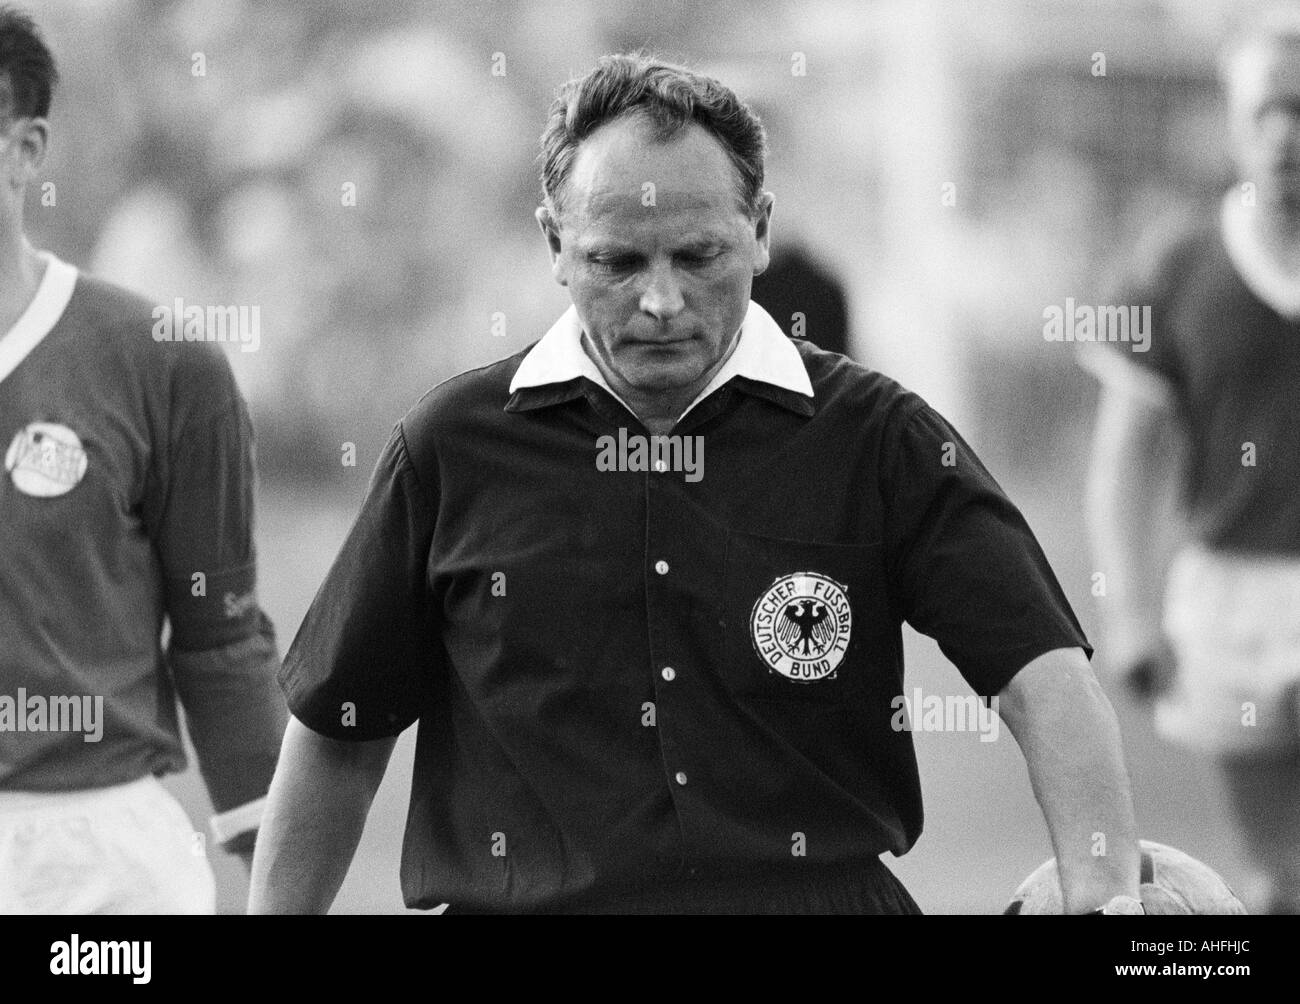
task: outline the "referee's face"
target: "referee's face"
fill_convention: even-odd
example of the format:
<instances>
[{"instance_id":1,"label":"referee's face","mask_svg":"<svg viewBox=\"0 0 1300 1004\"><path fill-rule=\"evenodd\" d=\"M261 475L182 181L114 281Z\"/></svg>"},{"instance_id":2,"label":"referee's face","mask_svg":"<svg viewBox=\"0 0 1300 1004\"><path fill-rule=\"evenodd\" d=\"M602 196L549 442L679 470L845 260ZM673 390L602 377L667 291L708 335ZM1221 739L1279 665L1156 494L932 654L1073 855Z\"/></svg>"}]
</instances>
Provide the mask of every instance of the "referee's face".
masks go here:
<instances>
[{"instance_id":1,"label":"referee's face","mask_svg":"<svg viewBox=\"0 0 1300 1004\"><path fill-rule=\"evenodd\" d=\"M581 143L565 186L558 220L543 208L537 214L549 244L556 279L569 290L588 340L587 347L615 390L634 403L651 400L684 406L703 388L729 352L748 307L752 277L767 266L771 194L765 193L757 220L739 207L736 172L720 142L700 125L691 124L666 141L660 141L642 119L632 115L602 126Z\"/></svg>"}]
</instances>

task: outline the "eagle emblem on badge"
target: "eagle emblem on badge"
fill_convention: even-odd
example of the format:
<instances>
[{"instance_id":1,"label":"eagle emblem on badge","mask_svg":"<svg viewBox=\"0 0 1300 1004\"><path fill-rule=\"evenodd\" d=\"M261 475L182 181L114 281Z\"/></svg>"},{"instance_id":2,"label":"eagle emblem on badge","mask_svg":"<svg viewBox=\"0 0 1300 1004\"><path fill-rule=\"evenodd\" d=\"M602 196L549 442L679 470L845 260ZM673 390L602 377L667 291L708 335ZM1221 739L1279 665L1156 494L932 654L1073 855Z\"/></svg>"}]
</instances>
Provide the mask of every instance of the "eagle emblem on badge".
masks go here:
<instances>
[{"instance_id":1,"label":"eagle emblem on badge","mask_svg":"<svg viewBox=\"0 0 1300 1004\"><path fill-rule=\"evenodd\" d=\"M792 573L778 578L755 602L750 618L750 634L755 651L769 669L795 682L810 683L834 676L848 646L852 628L852 613L846 587L823 574L809 571Z\"/></svg>"}]
</instances>

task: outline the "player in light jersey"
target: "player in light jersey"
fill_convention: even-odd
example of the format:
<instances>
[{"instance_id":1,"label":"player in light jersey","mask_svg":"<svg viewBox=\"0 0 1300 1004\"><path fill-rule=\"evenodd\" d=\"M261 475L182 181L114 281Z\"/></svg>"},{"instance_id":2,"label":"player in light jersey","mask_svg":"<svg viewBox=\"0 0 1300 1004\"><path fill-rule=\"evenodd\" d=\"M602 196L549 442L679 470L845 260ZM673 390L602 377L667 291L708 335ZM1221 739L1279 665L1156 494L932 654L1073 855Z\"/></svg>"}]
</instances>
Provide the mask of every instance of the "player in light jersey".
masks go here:
<instances>
[{"instance_id":1,"label":"player in light jersey","mask_svg":"<svg viewBox=\"0 0 1300 1004\"><path fill-rule=\"evenodd\" d=\"M253 840L286 720L274 679L278 664L273 629L254 598L252 433L249 418L223 353L210 343L155 341L153 305L33 248L23 232L24 193L39 174L50 131L46 118L57 76L52 58L29 17L6 6L0 9L0 450L5 465L0 475L0 913L194 913L214 910L214 883L203 840L157 778L187 766L178 719L179 698L214 807L213 834L220 845L251 860Z\"/></svg>"}]
</instances>

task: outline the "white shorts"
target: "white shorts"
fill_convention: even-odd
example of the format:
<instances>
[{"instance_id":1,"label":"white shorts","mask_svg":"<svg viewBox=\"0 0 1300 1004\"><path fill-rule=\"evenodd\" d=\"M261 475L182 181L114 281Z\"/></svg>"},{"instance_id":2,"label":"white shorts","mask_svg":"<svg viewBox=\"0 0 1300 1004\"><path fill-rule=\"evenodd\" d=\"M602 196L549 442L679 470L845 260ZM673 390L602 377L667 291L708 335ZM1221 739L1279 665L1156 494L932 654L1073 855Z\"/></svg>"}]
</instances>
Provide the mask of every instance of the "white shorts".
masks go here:
<instances>
[{"instance_id":1,"label":"white shorts","mask_svg":"<svg viewBox=\"0 0 1300 1004\"><path fill-rule=\"evenodd\" d=\"M1300 560L1223 553L1192 546L1179 554L1171 567L1165 595L1164 628L1176 655L1178 673L1173 689L1156 703L1156 728L1166 738L1196 749L1223 755L1287 753L1300 749Z\"/></svg>"},{"instance_id":2,"label":"white shorts","mask_svg":"<svg viewBox=\"0 0 1300 1004\"><path fill-rule=\"evenodd\" d=\"M130 783L99 789L53 793L0 791L0 914L210 914L215 912L215 883L201 834L197 834L181 806L154 777L149 776Z\"/></svg>"}]
</instances>

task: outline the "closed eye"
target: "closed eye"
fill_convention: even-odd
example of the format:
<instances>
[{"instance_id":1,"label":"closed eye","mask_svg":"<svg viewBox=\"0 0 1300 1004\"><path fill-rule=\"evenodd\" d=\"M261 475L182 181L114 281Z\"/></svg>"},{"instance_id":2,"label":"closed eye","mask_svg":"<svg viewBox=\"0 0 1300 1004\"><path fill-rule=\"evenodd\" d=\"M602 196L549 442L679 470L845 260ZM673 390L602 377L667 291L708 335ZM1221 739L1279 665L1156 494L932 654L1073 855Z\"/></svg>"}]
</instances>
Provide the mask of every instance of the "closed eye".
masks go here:
<instances>
[{"instance_id":1,"label":"closed eye","mask_svg":"<svg viewBox=\"0 0 1300 1004\"><path fill-rule=\"evenodd\" d=\"M614 256L590 255L587 260L596 267L610 271L623 271L633 269L637 264L637 259L629 256Z\"/></svg>"},{"instance_id":2,"label":"closed eye","mask_svg":"<svg viewBox=\"0 0 1300 1004\"><path fill-rule=\"evenodd\" d=\"M697 266L707 264L715 260L723 253L717 249L712 251L702 252L682 253L677 256L678 261L691 266Z\"/></svg>"},{"instance_id":3,"label":"closed eye","mask_svg":"<svg viewBox=\"0 0 1300 1004\"><path fill-rule=\"evenodd\" d=\"M593 267L609 272L624 272L634 270L642 265L643 259L637 255L613 254L594 252L587 255L586 259ZM674 256L674 261L682 267L695 268L705 266L721 257L725 250L721 248L712 248L703 250L678 252Z\"/></svg>"}]
</instances>

